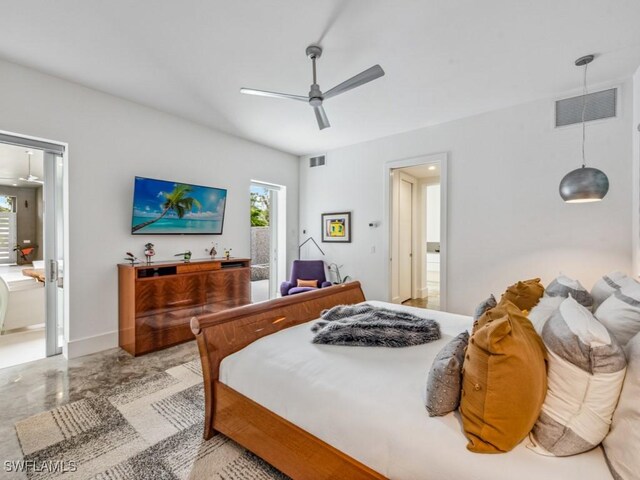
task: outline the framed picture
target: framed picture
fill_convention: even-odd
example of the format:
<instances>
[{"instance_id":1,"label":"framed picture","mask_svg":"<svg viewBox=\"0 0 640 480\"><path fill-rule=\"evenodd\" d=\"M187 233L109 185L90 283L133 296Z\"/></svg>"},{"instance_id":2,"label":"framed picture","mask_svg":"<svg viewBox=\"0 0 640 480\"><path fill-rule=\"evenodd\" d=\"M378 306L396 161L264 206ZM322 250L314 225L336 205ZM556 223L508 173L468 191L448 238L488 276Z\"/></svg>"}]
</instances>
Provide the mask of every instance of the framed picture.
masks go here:
<instances>
[{"instance_id":1,"label":"framed picture","mask_svg":"<svg viewBox=\"0 0 640 480\"><path fill-rule=\"evenodd\" d=\"M326 242L351 243L351 212L340 212L338 213L326 213L321 215L322 221L322 242Z\"/></svg>"}]
</instances>

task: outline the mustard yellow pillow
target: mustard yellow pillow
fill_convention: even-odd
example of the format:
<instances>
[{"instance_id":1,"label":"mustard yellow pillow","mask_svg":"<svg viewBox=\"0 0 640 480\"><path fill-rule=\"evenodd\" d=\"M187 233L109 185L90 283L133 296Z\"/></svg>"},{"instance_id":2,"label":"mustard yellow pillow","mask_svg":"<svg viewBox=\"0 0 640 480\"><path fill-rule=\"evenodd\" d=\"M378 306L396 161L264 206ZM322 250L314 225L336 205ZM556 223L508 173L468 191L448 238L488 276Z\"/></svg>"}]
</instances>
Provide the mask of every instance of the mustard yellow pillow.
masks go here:
<instances>
[{"instance_id":1,"label":"mustard yellow pillow","mask_svg":"<svg viewBox=\"0 0 640 480\"><path fill-rule=\"evenodd\" d=\"M501 301L508 301L514 304L522 311L529 311L537 304L544 293L544 287L540 282L540 277L528 280L520 281L515 284L508 287L502 297Z\"/></svg>"},{"instance_id":2,"label":"mustard yellow pillow","mask_svg":"<svg viewBox=\"0 0 640 480\"><path fill-rule=\"evenodd\" d=\"M500 305L488 311L480 318L468 345L463 366L463 374L460 410L464 431L469 441L467 448L476 453L497 453L510 451L530 432L538 417L547 392L546 373L546 351L543 343L530 322L522 313L520 308L510 302L503 300Z\"/></svg>"},{"instance_id":3,"label":"mustard yellow pillow","mask_svg":"<svg viewBox=\"0 0 640 480\"><path fill-rule=\"evenodd\" d=\"M306 280L298 279L297 282L297 287L308 287L317 288L318 286L318 280Z\"/></svg>"}]
</instances>

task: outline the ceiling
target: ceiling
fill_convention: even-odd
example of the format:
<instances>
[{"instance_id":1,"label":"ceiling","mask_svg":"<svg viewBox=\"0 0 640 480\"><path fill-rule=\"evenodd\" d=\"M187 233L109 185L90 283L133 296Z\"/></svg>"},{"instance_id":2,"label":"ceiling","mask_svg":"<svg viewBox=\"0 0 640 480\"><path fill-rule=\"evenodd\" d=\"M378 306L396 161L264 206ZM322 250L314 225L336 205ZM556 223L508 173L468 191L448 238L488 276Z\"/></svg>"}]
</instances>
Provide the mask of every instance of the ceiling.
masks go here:
<instances>
[{"instance_id":1,"label":"ceiling","mask_svg":"<svg viewBox=\"0 0 640 480\"><path fill-rule=\"evenodd\" d=\"M322 1L296 0L187 0L111 0L107 2L80 0L24 0L2 11L0 18L0 53L1 57L294 154L316 153L564 92L580 86L581 72L572 64L575 58L591 52L599 56L590 69L591 84L630 76L640 63L640 3L636 0L539 0L532 2L505 0L462 0L451 2L439 0L328 0ZM318 82L324 91L378 62L386 71L385 77L324 103L332 127L319 132L311 107L301 103L239 94L240 86L306 95L311 81L311 65L304 53L306 45L318 42L325 50L318 62Z\"/></svg>"},{"instance_id":2,"label":"ceiling","mask_svg":"<svg viewBox=\"0 0 640 480\"><path fill-rule=\"evenodd\" d=\"M412 176L419 179L424 178L431 178L440 176L440 165L428 165L424 164L422 165L417 165L409 167L404 167L399 169L399 170Z\"/></svg>"},{"instance_id":3,"label":"ceiling","mask_svg":"<svg viewBox=\"0 0 640 480\"><path fill-rule=\"evenodd\" d=\"M26 177L28 174L28 157L26 153L27 148L0 143L0 185L24 188L37 188L41 186L40 184L18 180L21 177ZM43 152L39 150L30 150L33 154L31 160L31 173L41 179L43 179Z\"/></svg>"}]
</instances>

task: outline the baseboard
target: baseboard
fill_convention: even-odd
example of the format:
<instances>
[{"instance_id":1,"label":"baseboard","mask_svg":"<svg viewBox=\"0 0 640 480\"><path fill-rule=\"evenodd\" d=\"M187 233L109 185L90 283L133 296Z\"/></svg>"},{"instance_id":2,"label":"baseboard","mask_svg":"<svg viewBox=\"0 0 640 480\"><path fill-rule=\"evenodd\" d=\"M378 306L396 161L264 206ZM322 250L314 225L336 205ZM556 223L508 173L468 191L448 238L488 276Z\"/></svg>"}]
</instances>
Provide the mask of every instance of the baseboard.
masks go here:
<instances>
[{"instance_id":1,"label":"baseboard","mask_svg":"<svg viewBox=\"0 0 640 480\"><path fill-rule=\"evenodd\" d=\"M66 352L67 358L71 359L117 347L118 347L118 330L98 335L69 341L67 345Z\"/></svg>"},{"instance_id":2,"label":"baseboard","mask_svg":"<svg viewBox=\"0 0 640 480\"><path fill-rule=\"evenodd\" d=\"M399 304L400 302L400 297L398 296L394 297L392 297L391 302L392 303Z\"/></svg>"}]
</instances>

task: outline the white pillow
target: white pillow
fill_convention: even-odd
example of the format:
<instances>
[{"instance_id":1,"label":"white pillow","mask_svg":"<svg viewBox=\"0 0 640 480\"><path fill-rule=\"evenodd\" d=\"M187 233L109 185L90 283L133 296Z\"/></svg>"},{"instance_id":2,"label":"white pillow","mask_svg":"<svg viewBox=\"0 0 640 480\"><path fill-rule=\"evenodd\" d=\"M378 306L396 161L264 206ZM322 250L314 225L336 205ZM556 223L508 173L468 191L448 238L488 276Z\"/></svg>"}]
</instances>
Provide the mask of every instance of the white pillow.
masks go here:
<instances>
[{"instance_id":1,"label":"white pillow","mask_svg":"<svg viewBox=\"0 0 640 480\"><path fill-rule=\"evenodd\" d=\"M542 329L542 338L548 351L548 391L539 417L531 433L531 439L534 444L534 451L543 455L564 456L579 454L595 447L605 438L619 397L625 375L626 363L624 352L614 338L600 322L585 308L570 297L564 300Z\"/></svg>"},{"instance_id":2,"label":"white pillow","mask_svg":"<svg viewBox=\"0 0 640 480\"><path fill-rule=\"evenodd\" d=\"M627 372L619 402L613 417L610 432L604 440L603 444L610 469L615 478L626 480L632 480L637 477L640 471L640 425L640 333L629 342L626 350L628 363Z\"/></svg>"},{"instance_id":3,"label":"white pillow","mask_svg":"<svg viewBox=\"0 0 640 480\"><path fill-rule=\"evenodd\" d=\"M622 346L626 345L633 336L640 332L640 284L634 281L632 281L616 291L599 306L595 314L598 320L608 328L613 334Z\"/></svg>"},{"instance_id":4,"label":"white pillow","mask_svg":"<svg viewBox=\"0 0 640 480\"><path fill-rule=\"evenodd\" d=\"M601 304L616 291L620 289L623 286L635 283L634 280L623 273L617 271L608 274L599 279L592 288L591 295L594 301L592 309L595 312L599 306Z\"/></svg>"},{"instance_id":5,"label":"white pillow","mask_svg":"<svg viewBox=\"0 0 640 480\"><path fill-rule=\"evenodd\" d=\"M565 299L565 298L557 296L552 297L544 296L534 308L529 312L528 317L538 334L541 335L544 325L552 315L559 307Z\"/></svg>"}]
</instances>

